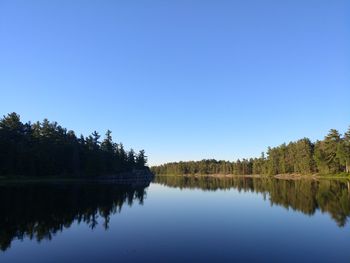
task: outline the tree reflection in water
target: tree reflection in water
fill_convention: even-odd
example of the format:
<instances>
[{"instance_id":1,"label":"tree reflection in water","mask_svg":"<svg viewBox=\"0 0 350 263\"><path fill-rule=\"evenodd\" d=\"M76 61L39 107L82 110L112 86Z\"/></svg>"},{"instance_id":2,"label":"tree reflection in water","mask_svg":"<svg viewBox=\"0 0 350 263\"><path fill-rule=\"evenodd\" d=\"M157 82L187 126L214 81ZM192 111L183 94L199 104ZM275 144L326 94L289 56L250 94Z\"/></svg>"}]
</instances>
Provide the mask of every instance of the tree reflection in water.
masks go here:
<instances>
[{"instance_id":1,"label":"tree reflection in water","mask_svg":"<svg viewBox=\"0 0 350 263\"><path fill-rule=\"evenodd\" d=\"M142 205L146 194L145 188L149 185L136 186L132 186L109 184L75 183L73 184L36 184L4 185L0 186L0 249L3 251L10 247L12 241L16 238L22 240L25 238L35 239L39 241L46 239L50 240L54 234L70 227L73 222L88 224L90 228L94 229L97 225L99 217L103 219L103 227L108 230L110 215L121 212L122 207L126 202L130 207L135 201Z\"/></svg>"},{"instance_id":2,"label":"tree reflection in water","mask_svg":"<svg viewBox=\"0 0 350 263\"><path fill-rule=\"evenodd\" d=\"M146 185L133 186L110 184L82 183L60 184L10 184L0 186L0 249L4 251L9 248L14 239L24 239L49 240L57 233L69 227L74 223L85 223L93 230L100 221L104 228L108 229L110 217L114 214L121 212L123 205L127 204L131 206L136 202L142 205L146 194ZM239 191L261 193L264 199L269 199L272 205L276 205L302 212L308 215L312 215L318 210L329 214L339 227L345 226L350 215L350 205L349 182L336 180L314 180L310 179L294 180L285 180L266 177L260 178L245 178L241 177L227 178L199 177L159 176L155 178L155 182L162 185L184 189L200 189L206 191L226 190L235 189Z\"/></svg>"},{"instance_id":3,"label":"tree reflection in water","mask_svg":"<svg viewBox=\"0 0 350 263\"><path fill-rule=\"evenodd\" d=\"M164 176L157 176L154 182L171 187L176 187L182 189L198 189L212 191L230 189L237 189L238 191L262 193L264 198L269 198L271 205L276 205L302 212L308 215L312 215L318 210L329 213L332 218L336 222L339 227L345 226L350 215L350 185L349 181L333 180L328 180L324 179L320 180L307 179L293 180L276 179L269 177L234 177L228 178L202 177Z\"/></svg>"}]
</instances>

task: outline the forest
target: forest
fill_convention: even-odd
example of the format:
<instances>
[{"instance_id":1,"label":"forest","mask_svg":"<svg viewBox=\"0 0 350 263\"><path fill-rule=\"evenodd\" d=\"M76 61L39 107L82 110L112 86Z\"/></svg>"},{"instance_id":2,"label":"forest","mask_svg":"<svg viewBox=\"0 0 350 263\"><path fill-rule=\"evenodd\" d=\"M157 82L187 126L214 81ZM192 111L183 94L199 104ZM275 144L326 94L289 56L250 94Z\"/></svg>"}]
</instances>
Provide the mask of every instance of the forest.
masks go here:
<instances>
[{"instance_id":1,"label":"forest","mask_svg":"<svg viewBox=\"0 0 350 263\"><path fill-rule=\"evenodd\" d=\"M133 149L125 150L123 144L113 142L112 138L111 131L107 130L105 137L101 142L99 133L95 131L87 137L81 135L78 138L73 131L62 127L56 122L51 122L45 119L41 122L30 123L32 122L22 123L20 117L17 113L11 113L0 119L0 176L11 177L18 176L93 176L115 174L132 171L134 169L144 169L147 162L147 158L143 149L136 154Z\"/></svg>"},{"instance_id":2,"label":"forest","mask_svg":"<svg viewBox=\"0 0 350 263\"><path fill-rule=\"evenodd\" d=\"M236 161L227 161L211 159L206 159L199 161L174 162L152 167L152 172L158 175L188 175L203 174L201 175L216 174L249 175L266 175L289 174L329 174L350 173L350 129L342 136L336 129L331 129L322 141L311 142L307 137L294 142L286 143L276 147L268 147L266 154L263 152L259 158L239 159Z\"/></svg>"}]
</instances>

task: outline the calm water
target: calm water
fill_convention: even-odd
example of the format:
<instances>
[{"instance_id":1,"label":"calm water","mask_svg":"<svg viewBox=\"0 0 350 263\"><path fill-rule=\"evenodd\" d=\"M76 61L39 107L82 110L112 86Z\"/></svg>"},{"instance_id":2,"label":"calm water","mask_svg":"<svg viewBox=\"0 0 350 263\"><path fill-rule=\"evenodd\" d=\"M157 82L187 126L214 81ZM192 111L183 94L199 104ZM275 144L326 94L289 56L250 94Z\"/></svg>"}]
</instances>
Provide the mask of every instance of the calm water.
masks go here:
<instances>
[{"instance_id":1,"label":"calm water","mask_svg":"<svg viewBox=\"0 0 350 263\"><path fill-rule=\"evenodd\" d=\"M185 179L173 177L161 177L149 186L121 186L110 184L40 184L0 185L0 262L175 262L231 262L235 261L284 262L350 262L350 227L348 221L350 214L350 196L348 183L339 181L285 180L248 178L224 179Z\"/></svg>"}]
</instances>

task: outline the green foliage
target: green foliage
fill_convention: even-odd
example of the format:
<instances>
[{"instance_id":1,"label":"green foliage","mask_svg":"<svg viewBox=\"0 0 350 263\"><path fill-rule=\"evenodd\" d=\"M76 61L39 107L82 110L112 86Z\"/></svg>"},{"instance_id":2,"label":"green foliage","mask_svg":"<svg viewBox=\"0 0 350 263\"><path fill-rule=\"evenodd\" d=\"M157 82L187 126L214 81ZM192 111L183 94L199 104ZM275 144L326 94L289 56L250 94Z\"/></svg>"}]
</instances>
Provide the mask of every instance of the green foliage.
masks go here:
<instances>
[{"instance_id":1,"label":"green foliage","mask_svg":"<svg viewBox=\"0 0 350 263\"><path fill-rule=\"evenodd\" d=\"M298 174L310 174L314 173L329 174L337 174L343 172L350 173L350 129L342 137L337 130L332 129L323 141L319 141L312 143L308 138L304 138L297 141L275 147L268 147L266 158L263 152L260 158L238 160L233 162L227 161L218 161L214 159L197 161L179 162L174 162L152 167L152 171L156 174L163 175L169 175L220 174L243 175L271 175L297 173Z\"/></svg>"},{"instance_id":2,"label":"green foliage","mask_svg":"<svg viewBox=\"0 0 350 263\"><path fill-rule=\"evenodd\" d=\"M339 159L341 165L345 166L345 171L348 173L350 173L350 126L348 130L346 133L345 132L343 139L339 145L338 143L337 155Z\"/></svg>"},{"instance_id":3,"label":"green foliage","mask_svg":"<svg viewBox=\"0 0 350 263\"><path fill-rule=\"evenodd\" d=\"M14 112L0 119L0 176L39 176L62 175L88 175L92 176L130 171L135 168L143 168L146 164L147 160L143 151L137 162L132 161L133 149L129 152L125 151L123 145L114 143L112 139L112 132L108 130L104 139L100 142L101 135L95 131L87 137L81 135L78 139L73 131L68 131L55 122L50 122L46 119L41 122L23 124L20 120L20 116Z\"/></svg>"}]
</instances>

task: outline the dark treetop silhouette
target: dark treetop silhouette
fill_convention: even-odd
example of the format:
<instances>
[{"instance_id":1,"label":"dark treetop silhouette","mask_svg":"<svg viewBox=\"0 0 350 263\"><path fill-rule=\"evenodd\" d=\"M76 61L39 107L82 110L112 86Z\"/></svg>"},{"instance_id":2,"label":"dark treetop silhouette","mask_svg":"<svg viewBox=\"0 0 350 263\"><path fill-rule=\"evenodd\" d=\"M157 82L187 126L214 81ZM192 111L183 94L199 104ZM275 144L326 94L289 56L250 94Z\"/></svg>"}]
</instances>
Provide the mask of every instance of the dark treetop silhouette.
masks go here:
<instances>
[{"instance_id":1,"label":"dark treetop silhouette","mask_svg":"<svg viewBox=\"0 0 350 263\"><path fill-rule=\"evenodd\" d=\"M302 174L310 174L314 173L327 174L335 174L343 172L350 173L350 128L342 137L336 129L331 129L324 140L313 143L306 137L295 142L285 143L277 147L268 147L266 158L263 152L260 158L254 158L239 160L235 162L225 161L210 160L179 162L174 162L152 167L152 171L156 174L161 175L175 175L198 174L228 174L241 175L264 174L272 175L293 173Z\"/></svg>"},{"instance_id":2,"label":"dark treetop silhouette","mask_svg":"<svg viewBox=\"0 0 350 263\"><path fill-rule=\"evenodd\" d=\"M46 118L43 122L29 123L21 123L19 114L12 113L0 119L0 175L5 176L48 176L52 175L65 176L72 176L76 175L87 176L92 176L130 172L134 169L146 169L147 158L143 149L137 154L132 150L126 151L122 143L118 144L113 142L110 129L107 131L104 139L100 143L100 135L96 131L86 138L82 134L78 139L73 131L65 129L55 122L49 122Z\"/></svg>"}]
</instances>

